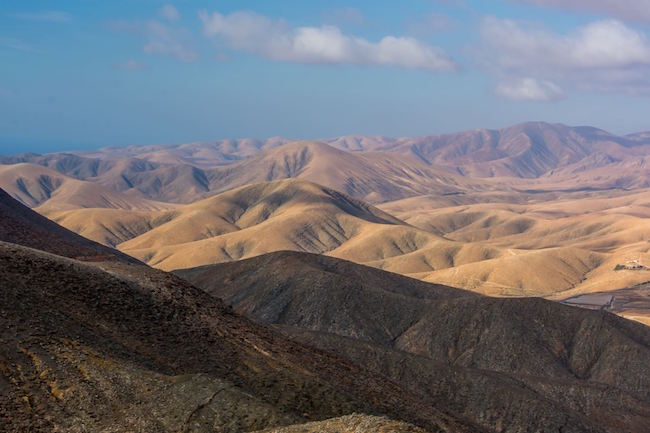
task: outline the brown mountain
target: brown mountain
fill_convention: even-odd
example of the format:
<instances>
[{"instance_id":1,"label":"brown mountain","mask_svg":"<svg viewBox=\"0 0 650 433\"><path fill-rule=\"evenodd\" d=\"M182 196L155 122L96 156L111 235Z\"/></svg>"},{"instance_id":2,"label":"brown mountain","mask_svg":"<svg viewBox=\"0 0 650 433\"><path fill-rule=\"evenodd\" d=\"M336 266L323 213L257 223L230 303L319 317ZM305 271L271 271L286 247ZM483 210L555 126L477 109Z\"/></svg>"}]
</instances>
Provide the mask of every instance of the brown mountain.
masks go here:
<instances>
[{"instance_id":1,"label":"brown mountain","mask_svg":"<svg viewBox=\"0 0 650 433\"><path fill-rule=\"evenodd\" d=\"M130 157L113 160L84 157L70 154L28 155L4 159L4 169L24 170L19 165L28 164L44 166L75 179L104 187L116 192L157 201L187 203L224 191L249 184L281 179L296 178L319 183L365 200L376 202L406 197L424 193L450 193L462 190L469 186L459 176L434 169L409 156L373 154L362 155L349 153L319 142L292 142L278 146L223 167L202 168L183 162L153 162ZM0 177L0 185L7 189L12 185L11 179L4 180ZM94 206L90 200L88 204L80 203L77 207L108 207ZM33 206L40 204L40 200L24 201Z\"/></svg>"},{"instance_id":2,"label":"brown mountain","mask_svg":"<svg viewBox=\"0 0 650 433\"><path fill-rule=\"evenodd\" d=\"M83 156L102 160L111 159L135 158L153 163L171 164L178 163L192 165L197 167L208 168L223 165L227 165L279 146L292 140L279 137L272 137L265 140L259 140L250 138L195 142L175 145L157 145L118 147L103 148L97 151L84 153Z\"/></svg>"},{"instance_id":3,"label":"brown mountain","mask_svg":"<svg viewBox=\"0 0 650 433\"><path fill-rule=\"evenodd\" d=\"M384 414L415 423L430 431L486 431L406 389L395 382L333 355L289 340L266 328L255 324L231 312L222 302L176 277L141 265L112 261L87 263L33 249L61 245L84 248L86 243L11 199L7 194L2 196L3 221L13 221L0 235L0 290L3 300L0 323L0 426L3 431L208 431L241 432L336 417L352 413ZM25 242L32 248L8 242Z\"/></svg>"},{"instance_id":4,"label":"brown mountain","mask_svg":"<svg viewBox=\"0 0 650 433\"><path fill-rule=\"evenodd\" d=\"M9 242L44 251L61 256L92 261L117 260L128 263L139 263L133 258L113 249L92 241L64 228L26 207L14 199L4 190L0 189L0 241Z\"/></svg>"},{"instance_id":5,"label":"brown mountain","mask_svg":"<svg viewBox=\"0 0 650 433\"><path fill-rule=\"evenodd\" d=\"M499 249L454 243L421 229L415 228L372 206L326 187L300 180L290 179L244 186L170 211L156 212L129 211L109 209L87 209L59 212L47 212L48 216L67 227L100 242L116 246L121 250L163 270L169 270L240 259L278 250L292 250L325 253L359 262L368 262L379 267L396 267L405 273L430 271L434 268L442 268L496 257L503 253Z\"/></svg>"},{"instance_id":6,"label":"brown mountain","mask_svg":"<svg viewBox=\"0 0 650 433\"><path fill-rule=\"evenodd\" d=\"M650 150L650 141L645 133L620 136L592 127L577 127L539 122L529 122L497 130L480 129L444 135L394 139L382 137L346 136L315 142L291 142L277 138L262 141L249 139L194 143L172 146L133 146L126 148L112 148L84 154L65 153L46 155L27 154L1 158L2 164L29 163L43 165L78 179L93 181L120 191L134 190L153 200L187 203L214 193L251 183L299 176L374 203L428 193L446 194L507 187L530 189L540 184L510 180L491 183L485 178L535 179L546 176L547 188L553 190L576 188L586 189L637 188L650 183L644 159Z\"/></svg>"},{"instance_id":7,"label":"brown mountain","mask_svg":"<svg viewBox=\"0 0 650 433\"><path fill-rule=\"evenodd\" d=\"M321 184L367 201L378 202L412 195L445 187L440 180L434 180L432 173L425 173L426 167L414 160L402 160L396 156L389 161L363 155L349 153L319 142L294 142L278 147L226 168L211 171L210 175L219 186L220 191L248 184L290 178L297 178Z\"/></svg>"},{"instance_id":8,"label":"brown mountain","mask_svg":"<svg viewBox=\"0 0 650 433\"><path fill-rule=\"evenodd\" d=\"M428 193L454 193L469 187L459 176L429 167L415 158L396 154L390 156L379 154L352 154L319 142L292 142L278 146L223 167L200 168L185 162L153 162L130 157L115 160L91 158L67 154L55 154L46 156L28 155L2 159L9 167L26 163L42 165L78 180L88 181L121 193L125 192L157 201L187 203L220 192L252 183L291 178L296 178L316 182L368 201L377 202ZM8 183L0 180L0 185L8 188Z\"/></svg>"},{"instance_id":9,"label":"brown mountain","mask_svg":"<svg viewBox=\"0 0 650 433\"><path fill-rule=\"evenodd\" d=\"M331 351L403 383L413 392L439 401L446 400L465 416L490 429L498 425L502 431L563 431L573 429L580 431L647 431L650 412L650 329L608 313L574 308L539 299L501 299L478 296L441 286L431 285L329 257L299 253L279 252L237 262L176 272L213 295L221 297L237 311L265 324L274 324L294 338Z\"/></svg>"},{"instance_id":10,"label":"brown mountain","mask_svg":"<svg viewBox=\"0 0 650 433\"><path fill-rule=\"evenodd\" d=\"M73 178L99 184L112 190L163 202L187 203L246 184L289 178L299 178L318 183L372 203L430 194L443 198L453 194L471 194L488 191L521 192L629 189L647 187L650 183L647 161L650 143L645 134L619 136L594 128L530 122L498 130L481 129L437 136L392 139L383 137L346 136L318 142L312 141L288 142L282 139L273 139L266 142L248 140L195 143L173 146L136 146L110 149L84 154L65 153L46 155L25 154L0 159L3 164L31 163L45 166ZM4 181L0 186L9 187Z\"/></svg>"},{"instance_id":11,"label":"brown mountain","mask_svg":"<svg viewBox=\"0 0 650 433\"><path fill-rule=\"evenodd\" d=\"M190 204L163 211L149 211L114 209L79 209L63 211L38 210L67 228L106 245L113 246L153 266L169 270L236 260L279 250L290 250L321 253L417 278L498 296L543 296L558 300L586 293L626 288L650 280L650 271L646 268L616 270L618 266L634 260L646 265L650 259L650 227L647 223L650 196L647 191L580 193L485 194L486 203L467 203L467 197L452 196L445 202L435 196L420 196L379 205L382 210L325 187L295 179L290 179L245 186Z\"/></svg>"},{"instance_id":12,"label":"brown mountain","mask_svg":"<svg viewBox=\"0 0 650 433\"><path fill-rule=\"evenodd\" d=\"M15 197L72 230L111 246L118 246L150 264L169 270L241 258L283 249L319 252L419 278L498 296L543 296L560 300L587 293L624 289L650 280L650 253L647 197L650 184L649 142L647 133L619 136L595 128L531 122L498 130L476 130L440 136L400 138L349 136L314 142L240 140L106 149L84 154L23 155L1 159L7 164L0 167L0 185ZM253 227L246 218L241 227L217 223L237 209L237 204L214 213L216 221L208 221L211 210L191 206L213 206L201 200L270 179L281 180L288 178L308 180L376 205L407 224L387 226L341 219L341 213L328 207L319 217L316 204L309 205L314 226L298 214L304 204L273 218L250 217L259 223ZM191 226L180 224L182 235L153 239L154 235L175 233L173 229L187 215L175 203L185 203L206 218ZM639 261L644 268L613 271L631 261Z\"/></svg>"},{"instance_id":13,"label":"brown mountain","mask_svg":"<svg viewBox=\"0 0 650 433\"><path fill-rule=\"evenodd\" d=\"M184 201L193 201L210 193L210 187L205 172L199 168L182 162L160 163L129 157L114 159L103 159L63 153L61 154L41 155L29 154L1 159L5 165L1 167L5 170L13 169L19 172L24 164L42 166L67 177L67 183L87 186L92 185L95 189L107 190L122 196L128 196L146 203L147 199L167 202ZM78 197L74 195L75 203L79 207L118 207L123 208L126 206L97 206L91 194ZM0 186L10 190L13 179L0 179ZM30 205L38 205L43 201L24 201ZM50 198L46 193L44 199ZM29 171L36 171L32 167ZM22 199L20 195L15 196Z\"/></svg>"},{"instance_id":14,"label":"brown mountain","mask_svg":"<svg viewBox=\"0 0 650 433\"><path fill-rule=\"evenodd\" d=\"M104 208L127 209L154 210L167 209L174 206L168 204L149 200L136 191L121 192L97 183L76 179L51 169L36 164L26 163L21 163L10 165L0 165L0 184L6 192L23 203L31 207L38 207L42 210L57 211L84 208Z\"/></svg>"},{"instance_id":15,"label":"brown mountain","mask_svg":"<svg viewBox=\"0 0 650 433\"><path fill-rule=\"evenodd\" d=\"M527 122L502 129L478 129L449 134L418 137L393 138L352 135L320 140L335 148L356 153L382 152L410 154L433 166L444 167L475 177L500 176L537 177L564 166L578 163L583 160L592 168L615 161L646 154L650 143L647 132L620 136L592 127L577 127L541 122ZM2 158L1 163L32 162L47 166L67 174L74 170L86 177L91 171L102 172L117 160L136 159L154 166L163 165L190 165L206 169L236 163L282 146L291 140L276 137L266 140L244 139L189 143L177 145L155 145L108 148L80 154L62 154L42 155L28 154Z\"/></svg>"},{"instance_id":16,"label":"brown mountain","mask_svg":"<svg viewBox=\"0 0 650 433\"><path fill-rule=\"evenodd\" d=\"M304 344L290 340L263 325L256 325L231 311L220 300L177 277L141 265L112 261L86 263L32 249L66 243L79 247L80 238L52 224L39 231L44 219L4 194L4 218L28 233L29 248L13 243L22 240L10 229L0 236L0 291L5 301L0 316L0 428L9 431L31 430L58 431L250 431L326 419L318 429L409 429L406 424L364 415L341 417L353 413L382 414L420 426L427 431L471 432L543 430L571 432L647 431L648 424L648 329L605 313L572 308L539 300L502 300L486 298L455 289L433 285L322 256L281 253L232 264L232 273L223 268L213 276L209 290L228 292L240 285L248 303L264 308L260 301L281 300L270 308L272 317L285 317L281 330ZM213 284L222 277L224 291ZM287 429L316 428L311 424ZM372 317L385 317L383 325Z\"/></svg>"},{"instance_id":17,"label":"brown mountain","mask_svg":"<svg viewBox=\"0 0 650 433\"><path fill-rule=\"evenodd\" d=\"M498 130L479 129L460 133L401 140L401 144L393 151L414 154L427 163L435 166L453 169L466 176L479 177L511 176L527 178L535 178L556 169L591 158L590 168L596 168L608 162L620 161L631 156L640 156L647 155L650 143L644 136L620 137L592 127L569 127L565 125L540 122L529 122ZM593 155L600 155L600 159L594 159Z\"/></svg>"},{"instance_id":18,"label":"brown mountain","mask_svg":"<svg viewBox=\"0 0 650 433\"><path fill-rule=\"evenodd\" d=\"M413 324L413 319L423 314L429 308L429 303L445 299L478 296L466 291L427 283L342 260L320 255L292 252L278 252L236 262L205 266L175 272L233 305L238 312L253 317L256 321L267 324L298 325L312 323L313 329L387 344L392 342Z\"/></svg>"}]
</instances>

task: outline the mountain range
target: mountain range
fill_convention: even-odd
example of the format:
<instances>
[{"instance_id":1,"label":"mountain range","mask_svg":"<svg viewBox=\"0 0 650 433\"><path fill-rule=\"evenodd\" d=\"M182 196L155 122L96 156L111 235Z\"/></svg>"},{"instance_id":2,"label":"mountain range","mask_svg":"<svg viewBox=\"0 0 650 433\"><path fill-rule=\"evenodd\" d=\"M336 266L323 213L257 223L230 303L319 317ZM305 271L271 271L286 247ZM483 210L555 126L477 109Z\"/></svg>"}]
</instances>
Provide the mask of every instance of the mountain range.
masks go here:
<instances>
[{"instance_id":1,"label":"mountain range","mask_svg":"<svg viewBox=\"0 0 650 433\"><path fill-rule=\"evenodd\" d=\"M109 148L91 152L51 154L47 155L25 154L0 158L2 164L28 163L45 166L79 180L91 181L118 191L139 192L149 199L186 203L211 194L251 183L295 177L321 184L373 203L430 193L450 194L478 190L502 191L508 186L517 191L633 188L649 186L647 161L650 139L646 133L619 136L591 127L569 127L564 125L530 122L499 130L475 130L449 135L393 139L381 137L343 137L315 142L293 141L278 138L265 141L245 140L193 143L174 146L134 146L127 148ZM603 178L603 170L612 172Z\"/></svg>"},{"instance_id":2,"label":"mountain range","mask_svg":"<svg viewBox=\"0 0 650 433\"><path fill-rule=\"evenodd\" d=\"M498 299L442 285L436 285L331 257L297 252L276 252L244 260L179 271L173 276L60 227L3 193L0 197L3 227L0 233L0 288L4 301L0 317L0 427L6 431L153 431L288 432L303 431L506 432L535 431L591 432L648 431L650 415L650 328L604 311L593 311L538 299ZM387 215L353 201L348 205L365 218L396 225Z\"/></svg>"},{"instance_id":3,"label":"mountain range","mask_svg":"<svg viewBox=\"0 0 650 433\"><path fill-rule=\"evenodd\" d=\"M4 194L0 196L4 220L11 217L12 225L0 234L0 290L3 295L0 359L1 371L0 427L5 431L247 431L344 415L354 412L381 413L412 421L432 431L484 431L471 422L442 411L383 376L346 361L333 354L299 344L233 313L220 301L179 278L143 265L48 222L44 227L42 218Z\"/></svg>"},{"instance_id":4,"label":"mountain range","mask_svg":"<svg viewBox=\"0 0 650 433\"><path fill-rule=\"evenodd\" d=\"M19 201L73 231L166 271L242 259L281 250L321 253L413 277L495 296L539 296L562 301L584 295L626 290L650 281L649 168L650 134L615 135L595 128L531 122L499 130L475 130L446 135L411 138L348 136L316 141L293 141L282 138L227 140L167 146L159 145L108 148L90 152L15 155L0 158L0 186ZM650 324L649 300L642 296L639 301L616 309L619 314Z\"/></svg>"}]
</instances>

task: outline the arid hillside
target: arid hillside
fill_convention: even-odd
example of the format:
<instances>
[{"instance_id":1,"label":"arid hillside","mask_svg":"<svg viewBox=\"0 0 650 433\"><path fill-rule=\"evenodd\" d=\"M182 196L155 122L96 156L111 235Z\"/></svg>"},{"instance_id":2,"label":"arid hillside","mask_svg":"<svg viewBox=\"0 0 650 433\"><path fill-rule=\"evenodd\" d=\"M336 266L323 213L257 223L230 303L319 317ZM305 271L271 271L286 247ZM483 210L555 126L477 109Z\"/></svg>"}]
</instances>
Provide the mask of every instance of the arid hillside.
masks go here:
<instances>
[{"instance_id":1,"label":"arid hillside","mask_svg":"<svg viewBox=\"0 0 650 433\"><path fill-rule=\"evenodd\" d=\"M265 430L255 433L305 433L310 432L333 433L426 433L426 431L413 425L401 422L398 422L382 417L354 414L353 415L316 422L287 426Z\"/></svg>"},{"instance_id":2,"label":"arid hillside","mask_svg":"<svg viewBox=\"0 0 650 433\"><path fill-rule=\"evenodd\" d=\"M89 261L119 261L129 263L140 263L131 257L81 236L57 224L24 206L0 188L0 241L8 242L44 251L61 256Z\"/></svg>"},{"instance_id":3,"label":"arid hillside","mask_svg":"<svg viewBox=\"0 0 650 433\"><path fill-rule=\"evenodd\" d=\"M137 263L94 256L77 260L35 249L58 244L111 251L57 226L5 195L3 216L15 221L0 237L0 291L6 301L0 319L2 380L0 390L0 428L7 431L183 431L204 432L297 431L317 428L328 431L519 432L526 429L583 432L648 431L649 328L606 313L571 307L537 299L504 300L488 298L458 289L435 285L328 257L298 253L280 253L184 272L184 278L195 279L204 291L174 275ZM258 325L236 313L245 304L252 306L249 316L258 321L257 312L267 311L270 315ZM376 309L380 304L391 321L378 322ZM30 247L17 245L28 231ZM343 305L355 305L355 315L346 314ZM383 214L366 209L367 215L381 218ZM226 306L216 295L224 297L233 307Z\"/></svg>"},{"instance_id":4,"label":"arid hillside","mask_svg":"<svg viewBox=\"0 0 650 433\"><path fill-rule=\"evenodd\" d=\"M94 240L119 249L153 266L169 270L237 260L279 250L290 250L325 254L430 281L499 296L543 296L558 300L584 293L623 289L650 280L650 270L643 265L649 258L648 193L615 191L606 193L541 193L511 201L510 195L490 195L492 203L463 202L467 197L456 197L440 200L430 195L384 203L377 208L319 185L297 180L282 180L242 187L195 203L164 211L149 211L97 208L62 211L39 210L62 225ZM638 261L641 266L630 266Z\"/></svg>"},{"instance_id":5,"label":"arid hillside","mask_svg":"<svg viewBox=\"0 0 650 433\"><path fill-rule=\"evenodd\" d=\"M448 194L466 190L490 188L491 184L485 186L483 182L473 184L457 174L434 168L409 155L365 154L355 154L337 149L321 142L300 141L283 144L226 165L218 165L208 168L184 162L154 162L133 157L107 159L69 154L55 154L47 156L29 155L0 159L5 170L23 171L32 166L43 166L67 177L116 192L159 202L178 203L190 203L218 193L249 184L282 179L297 178L322 184L361 199L375 203L428 193ZM0 186L10 189L16 180L12 178L0 179ZM39 194L40 201L32 200L26 204L34 206L44 202L48 194ZM89 205L76 207L106 207Z\"/></svg>"},{"instance_id":6,"label":"arid hillside","mask_svg":"<svg viewBox=\"0 0 650 433\"><path fill-rule=\"evenodd\" d=\"M173 205L146 199L143 195L133 191L126 193L115 190L97 183L79 180L42 166L28 163L9 165L0 165L0 185L5 191L25 205L32 207L39 207L43 210L67 210L85 208L102 208L155 210L172 208Z\"/></svg>"},{"instance_id":7,"label":"arid hillside","mask_svg":"<svg viewBox=\"0 0 650 433\"><path fill-rule=\"evenodd\" d=\"M490 203L466 203L434 208L435 197L416 198L381 204L381 208L410 224L450 240L508 251L505 255L470 266L463 265L419 275L423 279L474 289L488 294L509 295L519 290L530 295L541 294L558 299L583 293L622 289L650 280L650 223L650 194L647 190L579 193L536 194L524 202L498 199Z\"/></svg>"},{"instance_id":8,"label":"arid hillside","mask_svg":"<svg viewBox=\"0 0 650 433\"><path fill-rule=\"evenodd\" d=\"M474 130L445 135L410 138L347 136L316 141L260 140L249 139L104 149L85 153L25 154L0 159L0 184L14 197L71 230L103 244L117 248L153 266L167 270L231 261L280 250L322 253L421 279L497 296L541 296L559 301L586 294L629 289L650 280L650 234L648 221L650 204L650 143L647 132L622 137L596 128L530 122L498 130ZM637 310L628 317L646 320Z\"/></svg>"},{"instance_id":9,"label":"arid hillside","mask_svg":"<svg viewBox=\"0 0 650 433\"><path fill-rule=\"evenodd\" d=\"M497 425L504 431L561 431L575 429L589 431L644 431L649 427L650 403L648 376L650 365L650 328L605 312L576 308L536 298L512 299L490 298L431 284L325 256L292 252L278 252L246 260L179 271L177 273L213 295L221 297L237 311L263 324L272 324L291 337L339 354L398 381L415 393L449 403L467 417L487 428Z\"/></svg>"},{"instance_id":10,"label":"arid hillside","mask_svg":"<svg viewBox=\"0 0 650 433\"><path fill-rule=\"evenodd\" d=\"M134 146L127 148L111 148L91 153L27 154L0 158L0 163L10 165L29 163L44 166L68 176L155 201L189 203L226 190L253 183L286 178L299 178L318 183L372 203L377 203L425 194L449 195L476 192L517 192L597 190L647 188L650 184L650 169L647 163L650 142L645 134L617 136L595 128L531 122L499 130L473 130L449 135L393 139L382 137L342 137L317 141L290 142L284 139L256 140L230 140L169 146Z\"/></svg>"},{"instance_id":11,"label":"arid hillside","mask_svg":"<svg viewBox=\"0 0 650 433\"><path fill-rule=\"evenodd\" d=\"M9 205L5 215L18 222L0 235L0 291L5 301L0 319L0 362L1 368L0 428L4 431L195 431L242 432L343 416L354 412L382 414L413 422L429 431L488 431L409 391L394 382L332 354L289 340L275 332L235 314L220 301L175 276L135 263L110 260L85 262L18 245L14 227L31 231L30 246L61 244L77 246L81 249L93 244L51 224L48 237L42 238L38 229L43 218L9 198L2 201Z\"/></svg>"},{"instance_id":12,"label":"arid hillside","mask_svg":"<svg viewBox=\"0 0 650 433\"><path fill-rule=\"evenodd\" d=\"M334 148L359 155L380 153L415 157L426 165L443 169L471 178L502 177L537 178L546 175L559 175L610 166L615 167L626 161L643 161L648 154L650 143L647 132L622 136L591 127L577 127L539 122L528 122L497 130L479 129L443 135L395 138L386 137L346 136L317 140ZM291 141L278 137L265 140L247 139L189 143L177 145L156 145L107 148L92 152L44 155L26 154L0 159L0 163L30 162L43 165L81 178L96 177L130 161L138 161L149 170L164 165L186 165L205 169L236 164L261 154L277 154L276 150Z\"/></svg>"}]
</instances>

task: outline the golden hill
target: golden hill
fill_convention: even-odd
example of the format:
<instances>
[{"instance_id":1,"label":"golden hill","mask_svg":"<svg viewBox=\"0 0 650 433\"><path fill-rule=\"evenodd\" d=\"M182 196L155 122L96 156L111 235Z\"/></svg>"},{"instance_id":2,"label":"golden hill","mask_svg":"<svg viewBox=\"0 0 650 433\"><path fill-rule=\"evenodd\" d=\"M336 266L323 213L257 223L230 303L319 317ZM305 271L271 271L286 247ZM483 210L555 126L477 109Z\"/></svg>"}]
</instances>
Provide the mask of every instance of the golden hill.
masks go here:
<instances>
[{"instance_id":1,"label":"golden hill","mask_svg":"<svg viewBox=\"0 0 650 433\"><path fill-rule=\"evenodd\" d=\"M291 178L297 178L318 183L372 203L424 194L454 194L468 190L494 188L499 184L487 180L476 183L448 171L431 167L412 155L377 153L352 153L337 149L325 143L312 141L297 141L275 145L241 160L237 158L225 165L215 162L213 167L204 166L213 159L207 156L194 165L193 159L185 160L173 152L164 156L164 149L151 150L159 156L154 158L150 152L146 153L147 161L129 156L129 151L117 152L118 159L101 159L69 154L31 155L4 160L8 167L20 171L25 163L48 168L70 178L91 183L110 190L152 200L173 203L191 203L214 194L254 183ZM0 178L0 186L11 189L11 183ZM78 207L90 207L80 199L73 203ZM197 148L191 155L201 155ZM214 149L205 148L205 153L211 153ZM26 203L33 206L39 203L34 201Z\"/></svg>"},{"instance_id":2,"label":"golden hill","mask_svg":"<svg viewBox=\"0 0 650 433\"><path fill-rule=\"evenodd\" d=\"M150 213L100 210L93 214L92 210L80 213L74 211L52 214L53 218L68 227L86 226L85 233L101 241L96 235L126 229L138 235L118 245L119 249L163 269L172 269L233 260L279 250L294 250L324 253L330 251L362 234L367 227L405 227L411 231L421 232L428 237L434 236L407 226L399 220L373 207L332 190L307 182L296 180L284 180L239 188L171 211ZM142 227L152 229L140 234ZM87 221L93 221L92 229Z\"/></svg>"},{"instance_id":3,"label":"golden hill","mask_svg":"<svg viewBox=\"0 0 650 433\"><path fill-rule=\"evenodd\" d=\"M440 136L401 138L350 136L321 141L243 140L106 149L89 154L25 155L1 159L0 174L0 184L13 196L75 232L129 253L155 266L170 269L235 260L278 250L293 250L327 254L422 279L500 296L538 295L560 300L585 294L622 290L650 280L650 223L650 172L648 135L618 136L593 128L527 123L499 130L476 130ZM377 222L378 209L355 202L351 209L348 196L374 204L389 215ZM331 189L347 194L334 198Z\"/></svg>"},{"instance_id":4,"label":"golden hill","mask_svg":"<svg viewBox=\"0 0 650 433\"><path fill-rule=\"evenodd\" d=\"M97 241L112 245L157 267L168 270L240 259L278 250L291 250L322 253L363 262L381 259L388 261L412 252L413 272L423 271L481 259L501 254L497 249L478 250L472 246L449 241L426 231L412 226L374 207L325 187L305 181L291 179L246 186L168 211L145 212L110 209L86 209L45 213L57 222ZM421 254L432 253L436 250L441 252L441 257L431 258L432 265L420 266ZM404 268L403 273L411 273Z\"/></svg>"},{"instance_id":5,"label":"golden hill","mask_svg":"<svg viewBox=\"0 0 650 433\"><path fill-rule=\"evenodd\" d=\"M476 432L542 430L577 432L646 432L648 427L649 329L607 313L583 310L539 299L494 299L439 285L434 285L322 255L283 252L188 271L188 281L134 262L124 262L120 254L73 234L22 205L0 190L0 207L8 224L0 225L0 290L6 300L0 319L3 342L0 353L4 386L0 388L0 431L96 431L109 428L115 431L278 431ZM373 208L316 185L287 181L254 186L231 196L231 200L248 199L247 206L262 202L274 214L295 196L306 202L316 197L366 222L401 228L404 224ZM249 307L249 319L235 313Z\"/></svg>"},{"instance_id":6,"label":"golden hill","mask_svg":"<svg viewBox=\"0 0 650 433\"><path fill-rule=\"evenodd\" d=\"M433 208L429 200L416 198L382 204L381 208L411 224L457 242L508 251L508 253L472 266L462 266L421 275L423 279L470 288L488 294L505 295L522 294L552 296L557 299L583 293L620 289L650 280L650 271L639 268L614 270L617 266L638 261L642 264L650 265L650 225L646 223L650 215L650 192L609 191L609 192L564 194L525 204L504 202L463 204Z\"/></svg>"},{"instance_id":7,"label":"golden hill","mask_svg":"<svg viewBox=\"0 0 650 433\"><path fill-rule=\"evenodd\" d=\"M0 165L0 184L5 191L23 203L31 207L40 206L42 210L47 211L86 208L105 208L154 210L169 208L174 205L149 200L134 191L123 193L93 182L82 181L62 174L49 168L39 165L27 163L20 163L11 165Z\"/></svg>"},{"instance_id":8,"label":"golden hill","mask_svg":"<svg viewBox=\"0 0 650 433\"><path fill-rule=\"evenodd\" d=\"M319 185L298 180L283 180L238 188L174 210L149 212L108 209L88 209L46 213L63 225L95 240L111 245L154 266L168 270L241 259L277 250L290 250L321 253L432 281L438 280L459 287L466 287L485 293L514 296L535 294L548 295L572 288L609 258L606 253L568 243L560 245L527 246L523 241L509 245L506 239L516 239L528 225L512 212L498 218L496 213L463 212L453 207L448 214L430 215L427 225L417 228L418 222L428 214L424 212L400 212L405 222L373 207ZM549 267L559 270L550 276L539 274ZM477 224L475 237L467 230ZM455 238L454 232L465 233Z\"/></svg>"},{"instance_id":9,"label":"golden hill","mask_svg":"<svg viewBox=\"0 0 650 433\"><path fill-rule=\"evenodd\" d=\"M429 281L442 283L496 296L542 296L560 300L584 293L623 289L650 280L650 269L615 269L635 260L650 261L650 227L646 224L650 200L650 192L637 192L538 194L538 202L512 203L509 195L497 195L502 202L480 203L482 193L441 200L443 206L434 209L435 201L430 195L381 204L379 209L319 185L294 179L245 186L187 205L164 211L133 211L118 209L87 209L60 211L40 210L64 226L92 239L117 248L153 266L167 270L231 261L280 250L288 250L321 253ZM494 193L483 193L491 199ZM469 204L456 205L459 200Z\"/></svg>"}]
</instances>

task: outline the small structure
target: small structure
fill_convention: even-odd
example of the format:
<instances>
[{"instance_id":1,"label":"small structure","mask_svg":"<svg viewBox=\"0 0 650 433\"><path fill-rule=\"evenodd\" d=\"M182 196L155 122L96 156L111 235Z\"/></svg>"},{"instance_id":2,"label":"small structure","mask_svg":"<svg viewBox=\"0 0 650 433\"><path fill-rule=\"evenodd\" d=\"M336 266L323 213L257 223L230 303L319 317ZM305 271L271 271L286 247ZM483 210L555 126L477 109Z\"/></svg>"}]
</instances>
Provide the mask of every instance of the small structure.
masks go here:
<instances>
[{"instance_id":1,"label":"small structure","mask_svg":"<svg viewBox=\"0 0 650 433\"><path fill-rule=\"evenodd\" d=\"M649 268L641 263L640 258L638 259L633 259L628 261L624 264L617 264L614 269L615 271L622 270L649 270Z\"/></svg>"}]
</instances>

